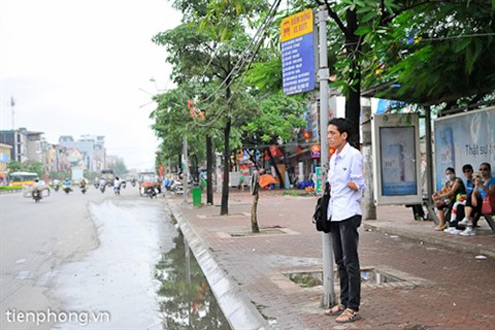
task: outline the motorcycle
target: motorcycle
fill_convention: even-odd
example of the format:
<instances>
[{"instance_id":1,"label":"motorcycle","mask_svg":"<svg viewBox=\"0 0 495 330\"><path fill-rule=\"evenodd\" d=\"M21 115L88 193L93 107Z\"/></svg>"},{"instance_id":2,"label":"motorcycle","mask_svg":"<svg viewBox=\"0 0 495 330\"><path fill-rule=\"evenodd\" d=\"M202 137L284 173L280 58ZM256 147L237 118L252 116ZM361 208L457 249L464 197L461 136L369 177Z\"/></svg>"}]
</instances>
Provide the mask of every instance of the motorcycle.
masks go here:
<instances>
[{"instance_id":1,"label":"motorcycle","mask_svg":"<svg viewBox=\"0 0 495 330\"><path fill-rule=\"evenodd\" d=\"M38 203L42 198L42 192L37 189L34 189L32 192L32 198L34 199L35 203Z\"/></svg>"},{"instance_id":2,"label":"motorcycle","mask_svg":"<svg viewBox=\"0 0 495 330\"><path fill-rule=\"evenodd\" d=\"M174 180L170 186L170 191L176 194L183 194L183 186L182 182L178 181L179 180Z\"/></svg>"},{"instance_id":3,"label":"motorcycle","mask_svg":"<svg viewBox=\"0 0 495 330\"><path fill-rule=\"evenodd\" d=\"M124 189L126 188L126 181L122 181L121 184L121 188Z\"/></svg>"},{"instance_id":4,"label":"motorcycle","mask_svg":"<svg viewBox=\"0 0 495 330\"><path fill-rule=\"evenodd\" d=\"M116 186L115 188L114 186L114 191L115 195L120 195L120 186Z\"/></svg>"},{"instance_id":5,"label":"motorcycle","mask_svg":"<svg viewBox=\"0 0 495 330\"><path fill-rule=\"evenodd\" d=\"M55 192L58 192L60 188L60 185L59 184L55 184L54 187Z\"/></svg>"},{"instance_id":6,"label":"motorcycle","mask_svg":"<svg viewBox=\"0 0 495 330\"><path fill-rule=\"evenodd\" d=\"M153 187L148 187L144 189L144 195L150 197L151 199L156 198L159 193L159 190L157 188Z\"/></svg>"},{"instance_id":7,"label":"motorcycle","mask_svg":"<svg viewBox=\"0 0 495 330\"><path fill-rule=\"evenodd\" d=\"M131 182L132 186L135 187L136 185L136 181L134 178Z\"/></svg>"},{"instance_id":8,"label":"motorcycle","mask_svg":"<svg viewBox=\"0 0 495 330\"><path fill-rule=\"evenodd\" d=\"M63 189L63 191L67 194L68 194L73 190L68 186L64 186Z\"/></svg>"},{"instance_id":9,"label":"motorcycle","mask_svg":"<svg viewBox=\"0 0 495 330\"><path fill-rule=\"evenodd\" d=\"M87 190L86 186L80 186L81 191L84 195L85 194Z\"/></svg>"},{"instance_id":10,"label":"motorcycle","mask_svg":"<svg viewBox=\"0 0 495 330\"><path fill-rule=\"evenodd\" d=\"M100 185L100 189L101 193L104 193L105 191L106 186L107 185L104 184Z\"/></svg>"}]
</instances>

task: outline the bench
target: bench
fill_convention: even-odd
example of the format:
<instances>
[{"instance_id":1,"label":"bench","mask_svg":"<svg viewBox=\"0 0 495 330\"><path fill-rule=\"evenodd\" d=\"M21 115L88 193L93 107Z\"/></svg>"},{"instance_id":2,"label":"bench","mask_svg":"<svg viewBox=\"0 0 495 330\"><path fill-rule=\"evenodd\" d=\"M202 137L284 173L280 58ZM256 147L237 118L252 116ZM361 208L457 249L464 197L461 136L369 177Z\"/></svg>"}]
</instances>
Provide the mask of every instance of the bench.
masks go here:
<instances>
[{"instance_id":1,"label":"bench","mask_svg":"<svg viewBox=\"0 0 495 330\"><path fill-rule=\"evenodd\" d=\"M436 224L434 225L438 225L439 221L437 217L436 210L434 205L429 204L427 200L423 200L423 205L427 208L428 212L428 218L432 220ZM479 213L475 215L473 219L474 219L475 223L482 217L487 221L493 233L494 232L495 234L495 224L494 215L491 215ZM451 209L446 209L445 219L450 219Z\"/></svg>"},{"instance_id":2,"label":"bench","mask_svg":"<svg viewBox=\"0 0 495 330\"><path fill-rule=\"evenodd\" d=\"M493 215L484 214L483 216L486 220L491 228L494 233L495 231L495 222L493 216Z\"/></svg>"}]
</instances>

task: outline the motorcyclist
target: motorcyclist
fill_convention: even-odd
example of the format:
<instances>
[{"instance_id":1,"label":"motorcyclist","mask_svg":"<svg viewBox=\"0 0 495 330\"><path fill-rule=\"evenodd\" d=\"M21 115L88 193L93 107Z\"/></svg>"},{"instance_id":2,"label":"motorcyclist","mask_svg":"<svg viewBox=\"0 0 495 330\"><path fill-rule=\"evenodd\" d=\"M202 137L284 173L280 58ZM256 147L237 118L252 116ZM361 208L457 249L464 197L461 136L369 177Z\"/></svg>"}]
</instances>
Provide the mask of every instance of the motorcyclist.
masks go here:
<instances>
[{"instance_id":1,"label":"motorcyclist","mask_svg":"<svg viewBox=\"0 0 495 330\"><path fill-rule=\"evenodd\" d=\"M121 182L119 178L120 177L115 177L113 184L114 192L116 194L120 194L120 188Z\"/></svg>"},{"instance_id":2,"label":"motorcyclist","mask_svg":"<svg viewBox=\"0 0 495 330\"><path fill-rule=\"evenodd\" d=\"M66 179L62 182L62 185L65 187L63 188L67 187L70 187L71 186L71 182L68 178L64 178Z\"/></svg>"},{"instance_id":3,"label":"motorcyclist","mask_svg":"<svg viewBox=\"0 0 495 330\"><path fill-rule=\"evenodd\" d=\"M50 191L48 186L45 183L45 182L38 179L36 179L34 180L33 189L33 196L36 192L40 195L38 196L41 196L42 192L46 190L48 193L49 196Z\"/></svg>"},{"instance_id":4,"label":"motorcyclist","mask_svg":"<svg viewBox=\"0 0 495 330\"><path fill-rule=\"evenodd\" d=\"M52 183L53 183L54 190L57 191L59 190L60 184L60 180L56 179L54 179Z\"/></svg>"},{"instance_id":5,"label":"motorcyclist","mask_svg":"<svg viewBox=\"0 0 495 330\"><path fill-rule=\"evenodd\" d=\"M82 178L79 184L79 186L82 192L85 193L87 189L86 188L87 186L87 182L85 178Z\"/></svg>"},{"instance_id":6,"label":"motorcyclist","mask_svg":"<svg viewBox=\"0 0 495 330\"><path fill-rule=\"evenodd\" d=\"M71 190L72 192L71 185L72 183L71 182L68 178L64 178L66 179L62 182L63 188L63 190L68 194Z\"/></svg>"}]
</instances>

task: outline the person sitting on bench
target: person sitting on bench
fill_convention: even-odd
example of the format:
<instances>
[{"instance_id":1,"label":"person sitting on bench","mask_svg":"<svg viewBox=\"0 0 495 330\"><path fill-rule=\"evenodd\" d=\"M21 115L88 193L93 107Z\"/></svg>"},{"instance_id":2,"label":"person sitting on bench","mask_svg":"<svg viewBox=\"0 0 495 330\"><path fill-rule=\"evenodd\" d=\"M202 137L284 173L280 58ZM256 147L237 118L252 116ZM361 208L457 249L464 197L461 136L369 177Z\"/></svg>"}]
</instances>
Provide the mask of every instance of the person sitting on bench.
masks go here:
<instances>
[{"instance_id":1,"label":"person sitting on bench","mask_svg":"<svg viewBox=\"0 0 495 330\"><path fill-rule=\"evenodd\" d=\"M434 229L438 231L443 231L447 226L444 212L448 213L451 211L457 195L460 194L465 194L466 190L463 181L459 178L455 176L455 171L452 167L448 167L445 171L447 181L445 185L441 190L437 192L432 195L434 204L437 208L437 214L439 221L439 225Z\"/></svg>"},{"instance_id":2,"label":"person sitting on bench","mask_svg":"<svg viewBox=\"0 0 495 330\"><path fill-rule=\"evenodd\" d=\"M481 209L482 200L488 195L493 196L495 195L495 177L491 177L491 166L488 162L483 162L480 166L480 175L475 175L475 184L471 201L474 208L478 207ZM475 224L474 217L467 218L470 222L464 231L459 234L465 236L472 236L476 235L474 228Z\"/></svg>"},{"instance_id":3,"label":"person sitting on bench","mask_svg":"<svg viewBox=\"0 0 495 330\"><path fill-rule=\"evenodd\" d=\"M472 202L472 194L474 190L475 183L473 177L473 167L469 164L465 164L462 168L464 175L466 178L465 186L466 188L466 195L461 198L453 205L452 212L449 223L449 228L444 229L444 233L445 232L456 235L461 233L470 222L470 220L467 220L478 216L481 209L481 203L478 203L478 207L473 207Z\"/></svg>"}]
</instances>

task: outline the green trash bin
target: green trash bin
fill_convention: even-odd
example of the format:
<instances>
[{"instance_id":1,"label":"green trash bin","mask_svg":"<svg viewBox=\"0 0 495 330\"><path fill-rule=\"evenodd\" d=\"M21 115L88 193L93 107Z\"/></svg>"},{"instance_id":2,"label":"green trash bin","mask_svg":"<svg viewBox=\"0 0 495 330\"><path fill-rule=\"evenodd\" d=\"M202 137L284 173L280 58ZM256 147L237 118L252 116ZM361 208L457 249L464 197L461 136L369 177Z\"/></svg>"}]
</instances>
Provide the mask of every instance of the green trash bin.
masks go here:
<instances>
[{"instance_id":1,"label":"green trash bin","mask_svg":"<svg viewBox=\"0 0 495 330\"><path fill-rule=\"evenodd\" d=\"M201 205L201 198L202 192L200 188L198 187L192 189L192 194L193 206L196 207L200 207Z\"/></svg>"}]
</instances>

